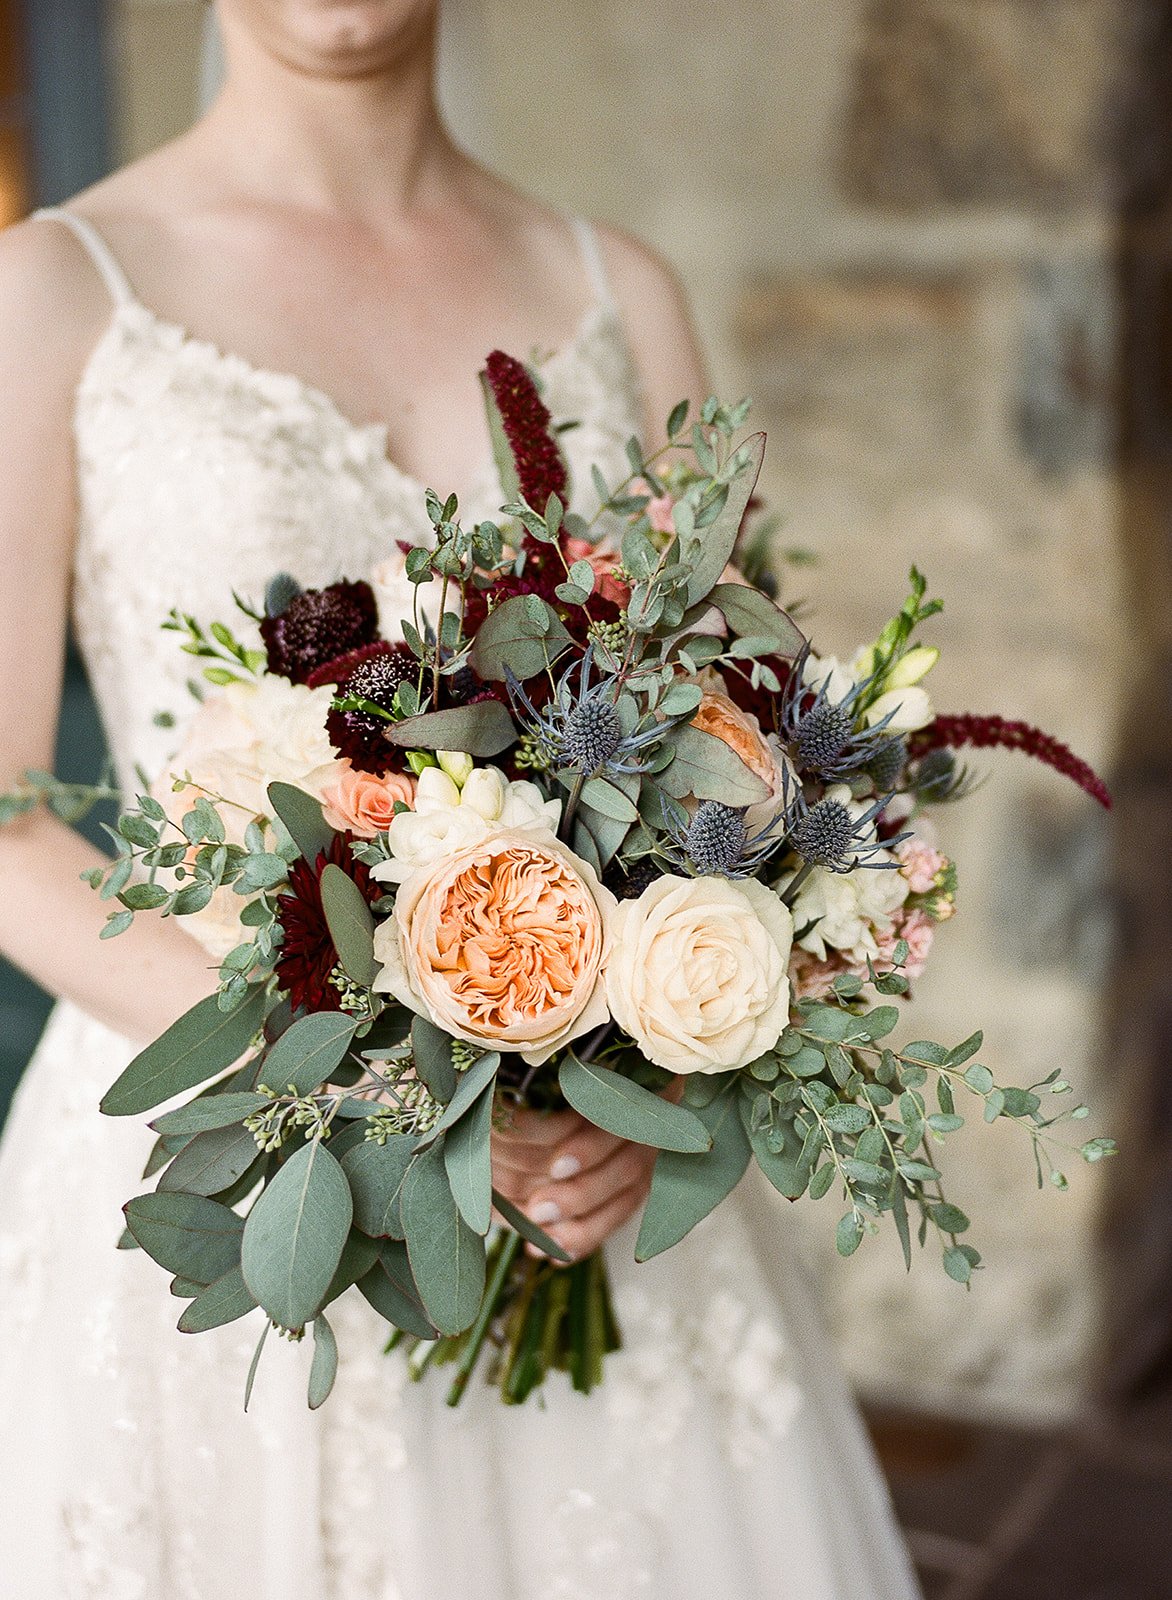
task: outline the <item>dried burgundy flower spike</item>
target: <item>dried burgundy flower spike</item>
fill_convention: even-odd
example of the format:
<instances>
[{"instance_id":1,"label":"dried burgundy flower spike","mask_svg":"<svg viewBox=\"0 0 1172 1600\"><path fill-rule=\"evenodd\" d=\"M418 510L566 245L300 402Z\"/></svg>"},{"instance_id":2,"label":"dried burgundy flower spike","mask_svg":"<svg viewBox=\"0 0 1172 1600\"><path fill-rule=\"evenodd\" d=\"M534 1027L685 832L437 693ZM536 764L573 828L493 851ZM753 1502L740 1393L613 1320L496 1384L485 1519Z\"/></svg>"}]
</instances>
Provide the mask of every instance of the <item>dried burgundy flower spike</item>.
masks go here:
<instances>
[{"instance_id":1,"label":"dried burgundy flower spike","mask_svg":"<svg viewBox=\"0 0 1172 1600\"><path fill-rule=\"evenodd\" d=\"M369 583L341 581L320 590L311 589L294 594L279 615L265 617L259 627L267 652L268 671L304 684L319 667L378 638L377 603Z\"/></svg>"},{"instance_id":2,"label":"dried burgundy flower spike","mask_svg":"<svg viewBox=\"0 0 1172 1600\"><path fill-rule=\"evenodd\" d=\"M1068 777L1106 809L1111 809L1112 799L1106 784L1087 763L1073 753L1068 746L1036 727L1021 721L1011 721L995 715L962 714L938 717L910 739L910 753L913 758L921 758L933 749L988 748L996 747L1022 751Z\"/></svg>"},{"instance_id":3,"label":"dried burgundy flower spike","mask_svg":"<svg viewBox=\"0 0 1172 1600\"><path fill-rule=\"evenodd\" d=\"M528 505L543 513L549 496L554 493L566 504L568 497L568 474L565 462L551 428L551 414L541 399L532 377L521 362L496 349L486 359L483 378L495 402L517 474L520 495Z\"/></svg>"}]
</instances>

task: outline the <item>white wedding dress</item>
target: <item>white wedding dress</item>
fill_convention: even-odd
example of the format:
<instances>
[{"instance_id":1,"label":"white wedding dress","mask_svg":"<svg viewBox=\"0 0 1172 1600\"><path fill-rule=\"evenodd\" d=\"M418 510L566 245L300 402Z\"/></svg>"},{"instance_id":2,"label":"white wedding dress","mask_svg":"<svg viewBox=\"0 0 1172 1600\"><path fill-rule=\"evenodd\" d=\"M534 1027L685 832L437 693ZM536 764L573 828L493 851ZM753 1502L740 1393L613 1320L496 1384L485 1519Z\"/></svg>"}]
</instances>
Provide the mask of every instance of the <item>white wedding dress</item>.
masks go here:
<instances>
[{"instance_id":1,"label":"white wedding dress","mask_svg":"<svg viewBox=\"0 0 1172 1600\"><path fill-rule=\"evenodd\" d=\"M0 1593L8 1600L767 1600L914 1600L917 1591L874 1460L803 1279L789 1207L751 1179L677 1249L636 1267L629 1228L608 1247L625 1345L589 1399L553 1374L541 1399L512 1410L476 1379L458 1411L445 1408L443 1381L410 1384L401 1356L381 1354L383 1326L355 1292L331 1312L343 1354L335 1395L317 1414L305 1407L306 1348L269 1340L248 1416L241 1395L262 1314L198 1338L180 1335L165 1273L140 1252L116 1252L123 1202L136 1191L152 1137L140 1121L102 1119L97 1099L128 1060L129 1045L69 1004L59 1005L21 1085L0 1152ZM397 540L427 536L422 488L387 459L385 430L349 422L325 394L195 340L139 303L101 239L70 213L56 213L90 251L117 303L77 390L79 503L74 594L76 628L123 781L159 765L176 741L191 663L157 624L175 603L207 620L231 615L231 589L256 597L277 568L311 585L363 572ZM541 364L553 414L580 421L565 442L580 485L593 459L616 478L638 419L636 374L590 229L578 226L595 299L572 341ZM489 515L500 496L486 448L485 466L465 515Z\"/></svg>"}]
</instances>

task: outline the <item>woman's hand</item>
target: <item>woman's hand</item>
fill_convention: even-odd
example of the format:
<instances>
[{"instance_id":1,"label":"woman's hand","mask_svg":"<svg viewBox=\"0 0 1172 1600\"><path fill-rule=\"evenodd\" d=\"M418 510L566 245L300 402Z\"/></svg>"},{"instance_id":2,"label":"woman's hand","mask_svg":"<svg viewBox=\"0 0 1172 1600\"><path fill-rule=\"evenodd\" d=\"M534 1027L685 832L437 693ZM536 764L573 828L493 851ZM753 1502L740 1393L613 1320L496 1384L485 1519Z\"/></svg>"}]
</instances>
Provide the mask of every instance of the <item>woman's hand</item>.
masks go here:
<instances>
[{"instance_id":1,"label":"woman's hand","mask_svg":"<svg viewBox=\"0 0 1172 1600\"><path fill-rule=\"evenodd\" d=\"M493 1130L493 1185L576 1260L590 1254L630 1218L646 1199L657 1151L605 1133L572 1110L547 1113L519 1110L507 1130Z\"/></svg>"}]
</instances>

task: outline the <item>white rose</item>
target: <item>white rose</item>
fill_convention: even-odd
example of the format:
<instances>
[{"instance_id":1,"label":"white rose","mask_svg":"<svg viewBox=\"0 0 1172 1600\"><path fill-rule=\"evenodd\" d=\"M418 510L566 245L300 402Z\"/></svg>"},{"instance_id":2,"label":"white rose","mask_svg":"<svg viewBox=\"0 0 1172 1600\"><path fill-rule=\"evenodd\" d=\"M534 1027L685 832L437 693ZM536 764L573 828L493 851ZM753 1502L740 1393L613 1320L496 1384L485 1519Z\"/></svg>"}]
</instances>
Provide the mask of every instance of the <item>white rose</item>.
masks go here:
<instances>
[{"instance_id":1,"label":"white rose","mask_svg":"<svg viewBox=\"0 0 1172 1600\"><path fill-rule=\"evenodd\" d=\"M413 584L406 575L406 553L396 546L393 552L372 570L370 580L376 599L380 634L389 642L404 642L403 621L409 621L423 632L426 624L438 629L441 583L434 578L420 585ZM460 590L454 585L449 585L447 609L455 611L459 609Z\"/></svg>"},{"instance_id":2,"label":"white rose","mask_svg":"<svg viewBox=\"0 0 1172 1600\"><path fill-rule=\"evenodd\" d=\"M667 875L653 882L637 899L620 902L612 920L612 948L606 971L607 1000L613 1017L652 1062L675 1073L715 1073L742 1068L773 1047L788 1023L790 991L787 971L793 932L791 915L775 893L754 880L735 881L720 877L681 878Z\"/></svg>"},{"instance_id":3,"label":"white rose","mask_svg":"<svg viewBox=\"0 0 1172 1600\"><path fill-rule=\"evenodd\" d=\"M257 734L257 761L269 781L283 781L316 791L336 775L337 754L331 745L325 727L336 689L330 684L313 690L274 675L261 679L246 707Z\"/></svg>"},{"instance_id":4,"label":"white rose","mask_svg":"<svg viewBox=\"0 0 1172 1600\"><path fill-rule=\"evenodd\" d=\"M561 818L561 801L547 800L536 785L527 781L511 781L496 767L475 767L461 788L439 767L428 767L419 775L414 810L394 816L387 831L387 843L393 858L371 869L378 881L401 883L413 872L439 858L476 843L498 828L527 829L554 834Z\"/></svg>"},{"instance_id":5,"label":"white rose","mask_svg":"<svg viewBox=\"0 0 1172 1600\"><path fill-rule=\"evenodd\" d=\"M900 872L888 868L860 867L849 873L834 873L821 867L813 869L799 890L792 909L800 947L824 961L830 948L844 953L851 962L861 964L880 955L875 933L889 930L893 913L905 902L909 886ZM873 859L892 860L885 852Z\"/></svg>"}]
</instances>

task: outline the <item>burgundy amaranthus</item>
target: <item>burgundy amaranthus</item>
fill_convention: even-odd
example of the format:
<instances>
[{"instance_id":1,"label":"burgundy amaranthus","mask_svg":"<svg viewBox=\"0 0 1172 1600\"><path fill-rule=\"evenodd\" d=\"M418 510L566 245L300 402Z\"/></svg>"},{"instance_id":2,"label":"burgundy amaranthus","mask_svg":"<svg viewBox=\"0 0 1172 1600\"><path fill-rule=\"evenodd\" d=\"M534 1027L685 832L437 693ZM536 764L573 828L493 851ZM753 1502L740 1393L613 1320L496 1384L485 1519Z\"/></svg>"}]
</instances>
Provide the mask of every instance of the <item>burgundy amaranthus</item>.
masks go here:
<instances>
[{"instance_id":1,"label":"burgundy amaranthus","mask_svg":"<svg viewBox=\"0 0 1172 1600\"><path fill-rule=\"evenodd\" d=\"M503 428L516 468L521 496L534 510L543 513L550 494L557 494L565 504L568 492L568 475L565 463L551 428L551 414L541 399L533 379L520 361L499 350L493 350L486 359L484 376L499 412Z\"/></svg>"},{"instance_id":2,"label":"burgundy amaranthus","mask_svg":"<svg viewBox=\"0 0 1172 1600\"><path fill-rule=\"evenodd\" d=\"M1106 785L1090 766L1056 738L1025 722L1008 720L995 715L962 714L940 716L909 740L909 754L914 758L920 758L932 749L989 748L997 747L1021 751L1048 765L1069 778L1107 809L1112 807L1112 798Z\"/></svg>"}]
</instances>

